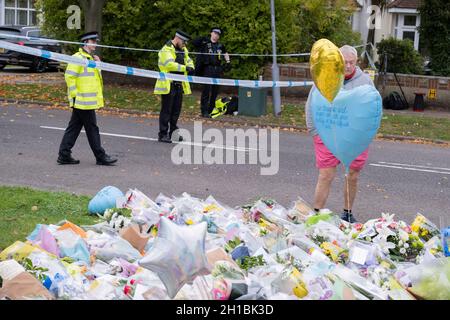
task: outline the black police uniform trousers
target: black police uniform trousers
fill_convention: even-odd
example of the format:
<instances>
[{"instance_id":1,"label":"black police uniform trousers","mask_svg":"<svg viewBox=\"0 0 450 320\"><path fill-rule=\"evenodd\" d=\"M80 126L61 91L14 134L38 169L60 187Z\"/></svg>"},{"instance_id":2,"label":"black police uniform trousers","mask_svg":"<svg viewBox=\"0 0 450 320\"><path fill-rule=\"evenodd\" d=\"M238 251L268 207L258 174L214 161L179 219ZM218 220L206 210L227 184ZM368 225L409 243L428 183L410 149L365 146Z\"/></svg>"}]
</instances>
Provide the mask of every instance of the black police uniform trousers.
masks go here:
<instances>
[{"instance_id":1,"label":"black police uniform trousers","mask_svg":"<svg viewBox=\"0 0 450 320\"><path fill-rule=\"evenodd\" d=\"M102 147L99 131L99 127L97 125L96 114L95 110L84 110L73 108L71 119L66 129L60 145L59 152L59 157L69 157L82 128L83 127L85 129L89 144L97 160L101 160L105 158L105 151Z\"/></svg>"},{"instance_id":2,"label":"black police uniform trousers","mask_svg":"<svg viewBox=\"0 0 450 320\"><path fill-rule=\"evenodd\" d=\"M210 114L215 107L215 102L217 98L219 91L219 85L214 85L204 84L203 87L201 99L201 114ZM206 65L204 71L204 76L207 77L219 78L222 73L222 66Z\"/></svg>"},{"instance_id":3,"label":"black police uniform trousers","mask_svg":"<svg viewBox=\"0 0 450 320\"><path fill-rule=\"evenodd\" d=\"M159 138L169 135L170 138L174 131L178 129L177 124L181 112L182 104L183 92L182 83L174 81L171 84L170 93L161 95L162 97L161 109L159 119Z\"/></svg>"}]
</instances>

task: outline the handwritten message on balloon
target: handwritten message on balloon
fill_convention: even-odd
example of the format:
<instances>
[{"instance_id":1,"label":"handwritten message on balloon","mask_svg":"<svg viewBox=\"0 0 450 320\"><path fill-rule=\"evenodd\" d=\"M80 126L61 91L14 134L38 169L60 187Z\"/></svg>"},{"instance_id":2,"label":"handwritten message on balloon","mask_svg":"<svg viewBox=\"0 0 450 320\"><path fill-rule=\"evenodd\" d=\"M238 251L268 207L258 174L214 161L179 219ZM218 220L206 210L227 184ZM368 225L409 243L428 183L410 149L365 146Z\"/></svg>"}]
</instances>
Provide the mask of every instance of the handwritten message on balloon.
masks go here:
<instances>
[{"instance_id":1,"label":"handwritten message on balloon","mask_svg":"<svg viewBox=\"0 0 450 320\"><path fill-rule=\"evenodd\" d=\"M376 134L380 126L382 115L382 99L376 88L370 85L363 85L350 90L341 89L331 104L317 89L313 89L311 100L313 118L314 124L322 140L326 146L344 165L347 170L353 160L366 150Z\"/></svg>"},{"instance_id":2,"label":"handwritten message on balloon","mask_svg":"<svg viewBox=\"0 0 450 320\"><path fill-rule=\"evenodd\" d=\"M329 106L322 105L317 108L315 115L316 122L322 125L326 128L330 130L333 125L340 128L349 127L349 121L348 110L346 106L332 108Z\"/></svg>"}]
</instances>

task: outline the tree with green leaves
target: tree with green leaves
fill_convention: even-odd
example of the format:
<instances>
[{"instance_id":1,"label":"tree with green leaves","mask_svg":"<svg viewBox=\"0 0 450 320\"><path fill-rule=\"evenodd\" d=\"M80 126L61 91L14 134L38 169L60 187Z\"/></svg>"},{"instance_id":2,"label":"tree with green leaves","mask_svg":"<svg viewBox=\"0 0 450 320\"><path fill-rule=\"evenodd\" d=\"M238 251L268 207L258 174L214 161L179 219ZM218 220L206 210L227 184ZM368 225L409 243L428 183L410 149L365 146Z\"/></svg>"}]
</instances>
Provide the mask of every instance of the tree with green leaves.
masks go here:
<instances>
[{"instance_id":1,"label":"tree with green leaves","mask_svg":"<svg viewBox=\"0 0 450 320\"><path fill-rule=\"evenodd\" d=\"M176 30L180 28L189 33L194 37L209 35L210 28L215 25L220 26L225 31L221 38L230 53L250 53L270 55L272 51L271 40L271 31L270 0L249 1L245 0L193 0L189 1L181 0L109 0L104 2L103 11L102 43L110 45L141 48L160 49L166 41L172 38ZM352 31L348 20L354 9L350 0L276 0L277 41L278 53L309 52L314 42L321 38L327 38L338 45L349 44L360 44L360 35ZM38 0L45 16L44 27L48 34L60 39L73 40L80 34L75 31L67 29L66 24L68 16L66 9L75 1L69 0ZM103 60L114 63L128 64L157 70L157 53L110 49L103 49ZM255 79L261 74L263 66L271 61L271 56L265 57L232 57L232 70L226 75L233 78ZM298 58L292 59L282 58L279 62L299 62ZM84 25L86 29L88 19L83 8Z\"/></svg>"},{"instance_id":2,"label":"tree with green leaves","mask_svg":"<svg viewBox=\"0 0 450 320\"><path fill-rule=\"evenodd\" d=\"M450 76L450 2L447 0L427 0L421 2L421 6L419 8L421 19L421 25L419 29L420 36L420 40L430 55L431 61L431 67L433 74L448 76Z\"/></svg>"}]
</instances>

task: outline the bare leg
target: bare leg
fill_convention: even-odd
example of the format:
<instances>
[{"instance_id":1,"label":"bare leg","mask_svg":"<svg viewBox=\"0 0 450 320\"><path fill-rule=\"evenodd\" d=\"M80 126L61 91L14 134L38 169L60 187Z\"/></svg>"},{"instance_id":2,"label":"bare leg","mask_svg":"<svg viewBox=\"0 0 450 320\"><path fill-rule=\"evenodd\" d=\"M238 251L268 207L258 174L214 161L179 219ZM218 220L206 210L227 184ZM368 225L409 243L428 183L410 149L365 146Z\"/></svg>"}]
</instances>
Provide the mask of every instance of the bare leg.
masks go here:
<instances>
[{"instance_id":1,"label":"bare leg","mask_svg":"<svg viewBox=\"0 0 450 320\"><path fill-rule=\"evenodd\" d=\"M357 188L357 184L360 172L360 171L352 169L350 169L344 187L344 209L349 210L351 210L356 196Z\"/></svg>"},{"instance_id":2,"label":"bare leg","mask_svg":"<svg viewBox=\"0 0 450 320\"><path fill-rule=\"evenodd\" d=\"M319 174L318 181L316 187L314 201L314 208L319 209L323 209L328 198L332 182L334 179L337 171L336 167L329 168L319 169Z\"/></svg>"}]
</instances>

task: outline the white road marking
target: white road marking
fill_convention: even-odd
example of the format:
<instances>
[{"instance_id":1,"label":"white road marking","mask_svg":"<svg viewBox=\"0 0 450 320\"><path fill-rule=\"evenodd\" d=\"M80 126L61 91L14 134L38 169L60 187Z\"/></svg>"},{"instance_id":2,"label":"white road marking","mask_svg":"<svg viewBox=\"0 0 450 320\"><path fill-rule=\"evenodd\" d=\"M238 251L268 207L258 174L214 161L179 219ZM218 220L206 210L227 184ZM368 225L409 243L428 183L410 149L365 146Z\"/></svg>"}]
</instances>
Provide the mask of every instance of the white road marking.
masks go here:
<instances>
[{"instance_id":1,"label":"white road marking","mask_svg":"<svg viewBox=\"0 0 450 320\"><path fill-rule=\"evenodd\" d=\"M406 164L398 163L382 162L378 162L379 164L392 165L396 166L411 167L422 168L426 169L441 170L450 171L450 168L433 167L425 166L416 165Z\"/></svg>"},{"instance_id":2,"label":"white road marking","mask_svg":"<svg viewBox=\"0 0 450 320\"><path fill-rule=\"evenodd\" d=\"M440 171L427 169L423 169L408 167L396 166L392 165L376 164L372 164L372 163L368 165L378 167L392 168L404 170L417 171L421 172L434 173L445 174L450 175L450 172Z\"/></svg>"},{"instance_id":3,"label":"white road marking","mask_svg":"<svg viewBox=\"0 0 450 320\"><path fill-rule=\"evenodd\" d=\"M175 143L202 147L211 148L229 150L244 152L255 151L259 151L259 149L251 148L244 148L228 146L209 144L198 143L192 142L185 141L181 142L172 142ZM153 141L158 141L158 139L138 136L128 135L109 133L100 132L100 135L132 139L138 140ZM40 128L54 130L65 131L65 128L54 127L48 126L40 126ZM81 132L86 133L83 129Z\"/></svg>"}]
</instances>

